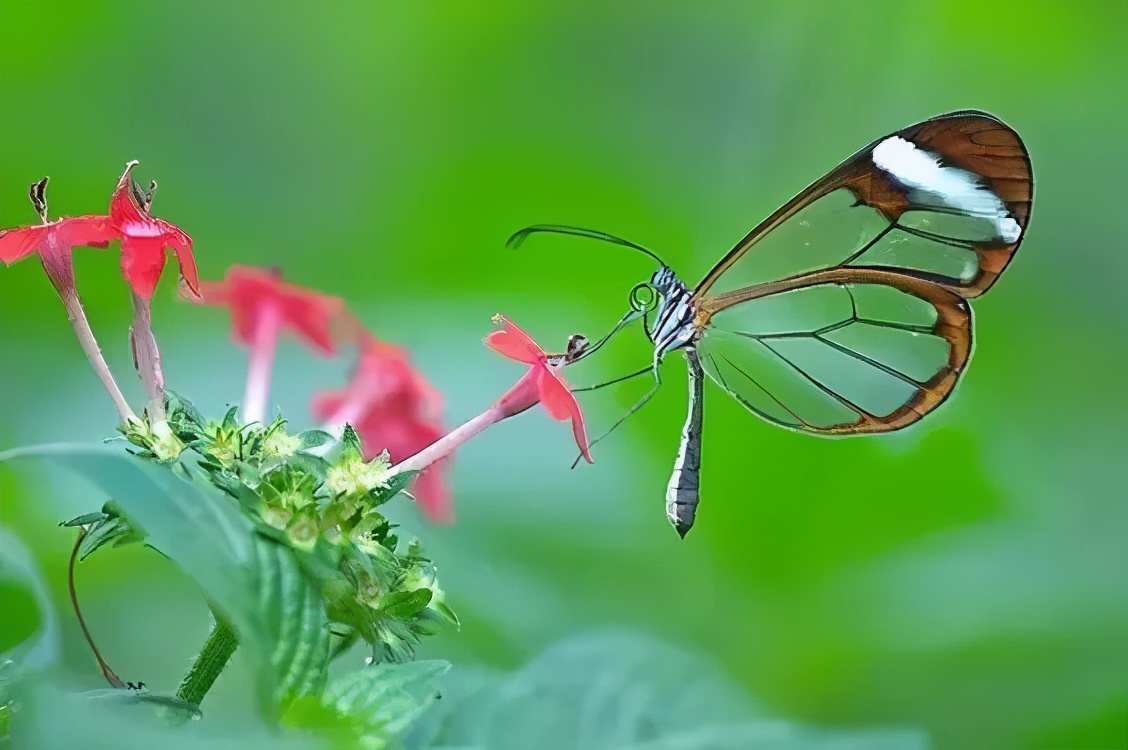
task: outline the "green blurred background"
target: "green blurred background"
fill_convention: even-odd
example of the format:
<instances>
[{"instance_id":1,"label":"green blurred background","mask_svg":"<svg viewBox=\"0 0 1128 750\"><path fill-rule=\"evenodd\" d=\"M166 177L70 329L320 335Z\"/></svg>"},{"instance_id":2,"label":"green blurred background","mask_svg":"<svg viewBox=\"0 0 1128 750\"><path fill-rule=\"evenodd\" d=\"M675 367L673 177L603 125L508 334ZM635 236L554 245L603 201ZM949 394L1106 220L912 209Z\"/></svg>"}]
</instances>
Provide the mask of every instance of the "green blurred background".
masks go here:
<instances>
[{"instance_id":1,"label":"green blurred background","mask_svg":"<svg viewBox=\"0 0 1128 750\"><path fill-rule=\"evenodd\" d=\"M572 471L569 431L536 411L491 430L465 448L452 471L459 523L437 530L404 513L431 549L464 627L425 649L461 664L517 665L557 638L595 625L627 625L706 654L778 715L823 726L920 726L938 748L1114 748L1128 743L1128 505L1124 500L1128 365L1123 198L1128 155L1128 5L1122 2L656 3L559 2L299 3L0 2L0 226L31 222L25 186L49 173L53 214L102 213L125 160L141 159L137 178L161 183L154 210L192 233L203 278L219 278L230 263L281 266L290 279L343 296L380 337L406 345L446 399L451 424L477 414L521 372L479 344L500 310L552 348L576 331L598 336L623 312L627 289L652 271L643 258L594 243L554 239L506 252L505 237L527 223L563 222L607 230L652 246L692 283L753 224L856 148L885 133L949 109L986 108L1016 127L1032 153L1037 192L1029 235L1004 281L976 305L978 348L954 402L903 435L829 442L769 427L707 385L703 509L684 543L666 524L661 501L686 407L681 361L668 362L662 396L596 450L597 465ZM98 439L111 433L115 415L75 344L53 291L33 261L0 271L0 449L31 442ZM207 631L207 612L191 582L151 552L132 548L98 555L78 571L88 616L118 672L170 690ZM65 562L72 538L53 525L101 502L65 480L0 468L0 521L31 545L62 610L69 666L94 683L95 671L65 606ZM175 303L169 279L154 304L170 384L214 413L241 397L244 355L230 344L224 314ZM77 259L80 291L111 364L139 403L126 341L128 302L111 254L84 250ZM274 398L295 425L308 425L308 396L344 381L347 363L317 360L294 345L283 347ZM644 341L605 356L591 377L619 375L645 361ZM34 621L26 602L5 601L1 637L11 640ZM251 702L237 668L211 699L231 710ZM628 396L587 406L593 431L612 422Z\"/></svg>"}]
</instances>

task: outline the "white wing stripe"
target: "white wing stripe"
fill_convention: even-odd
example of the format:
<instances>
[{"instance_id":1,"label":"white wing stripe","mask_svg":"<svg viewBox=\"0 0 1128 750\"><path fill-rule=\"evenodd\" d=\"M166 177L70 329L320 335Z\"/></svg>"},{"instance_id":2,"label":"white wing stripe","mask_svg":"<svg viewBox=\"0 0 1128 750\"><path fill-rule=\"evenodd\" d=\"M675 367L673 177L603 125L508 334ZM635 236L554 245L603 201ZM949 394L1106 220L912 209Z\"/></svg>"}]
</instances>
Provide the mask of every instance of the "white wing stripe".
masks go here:
<instances>
[{"instance_id":1,"label":"white wing stripe","mask_svg":"<svg viewBox=\"0 0 1128 750\"><path fill-rule=\"evenodd\" d=\"M980 182L979 178L972 172L954 167L941 166L936 155L918 148L911 142L898 136L891 136L880 143L872 150L872 158L875 165L909 188L922 191L939 198L944 204L972 215L992 220L999 238L1011 245L1016 242L1023 231L996 194Z\"/></svg>"}]
</instances>

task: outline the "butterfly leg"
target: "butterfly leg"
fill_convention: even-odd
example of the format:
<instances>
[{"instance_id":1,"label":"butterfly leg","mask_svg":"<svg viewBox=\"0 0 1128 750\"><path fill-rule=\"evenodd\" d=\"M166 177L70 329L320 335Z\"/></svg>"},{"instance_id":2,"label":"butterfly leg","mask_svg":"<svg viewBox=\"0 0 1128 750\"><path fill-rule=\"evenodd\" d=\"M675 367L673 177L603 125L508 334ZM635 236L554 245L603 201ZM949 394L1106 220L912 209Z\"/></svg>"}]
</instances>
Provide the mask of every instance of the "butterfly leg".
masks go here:
<instances>
[{"instance_id":1,"label":"butterfly leg","mask_svg":"<svg viewBox=\"0 0 1128 750\"><path fill-rule=\"evenodd\" d=\"M630 374L623 376L601 383L595 385L572 389L572 393L586 392L596 390L631 379L650 372L653 370L653 366L648 366Z\"/></svg>"},{"instance_id":2,"label":"butterfly leg","mask_svg":"<svg viewBox=\"0 0 1128 750\"><path fill-rule=\"evenodd\" d=\"M661 379L660 372L658 368L659 362L656 360L652 366L647 370L653 373L654 383L644 396L637 402L617 421L606 431L601 436L590 442L589 447L593 446L608 436L628 418L644 406L654 395L661 386ZM572 463L572 468L576 467L582 457L582 454Z\"/></svg>"}]
</instances>

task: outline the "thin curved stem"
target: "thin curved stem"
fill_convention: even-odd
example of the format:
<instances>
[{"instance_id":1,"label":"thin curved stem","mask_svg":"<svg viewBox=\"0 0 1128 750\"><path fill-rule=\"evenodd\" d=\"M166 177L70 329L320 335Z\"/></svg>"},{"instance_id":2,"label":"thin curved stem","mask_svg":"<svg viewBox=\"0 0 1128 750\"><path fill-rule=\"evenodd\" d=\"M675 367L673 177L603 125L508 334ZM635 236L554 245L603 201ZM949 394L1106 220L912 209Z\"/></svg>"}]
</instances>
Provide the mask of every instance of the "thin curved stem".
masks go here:
<instances>
[{"instance_id":1,"label":"thin curved stem","mask_svg":"<svg viewBox=\"0 0 1128 750\"><path fill-rule=\"evenodd\" d=\"M138 419L117 385L95 338L86 315L77 295L60 293L67 315L80 346L93 370L109 394L123 424L127 424Z\"/></svg>"},{"instance_id":2,"label":"thin curved stem","mask_svg":"<svg viewBox=\"0 0 1128 750\"><path fill-rule=\"evenodd\" d=\"M71 603L83 634L101 669L104 677L112 687L121 689L127 686L105 661L96 645L83 616L77 597L74 573L80 548L88 532L86 527L79 527L79 534L71 554L68 567L68 586Z\"/></svg>"}]
</instances>

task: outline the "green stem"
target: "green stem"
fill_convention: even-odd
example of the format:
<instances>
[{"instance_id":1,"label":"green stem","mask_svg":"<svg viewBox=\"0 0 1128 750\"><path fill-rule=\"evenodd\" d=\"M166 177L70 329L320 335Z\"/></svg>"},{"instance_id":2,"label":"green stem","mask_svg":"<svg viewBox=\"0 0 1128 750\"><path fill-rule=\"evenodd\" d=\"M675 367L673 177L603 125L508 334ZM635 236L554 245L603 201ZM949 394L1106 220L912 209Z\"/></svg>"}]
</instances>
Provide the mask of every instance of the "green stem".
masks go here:
<instances>
[{"instance_id":1,"label":"green stem","mask_svg":"<svg viewBox=\"0 0 1128 750\"><path fill-rule=\"evenodd\" d=\"M198 706L228 663L238 645L238 637L234 630L220 619L216 618L211 633L189 671L182 682L177 692L177 698L194 705Z\"/></svg>"}]
</instances>

